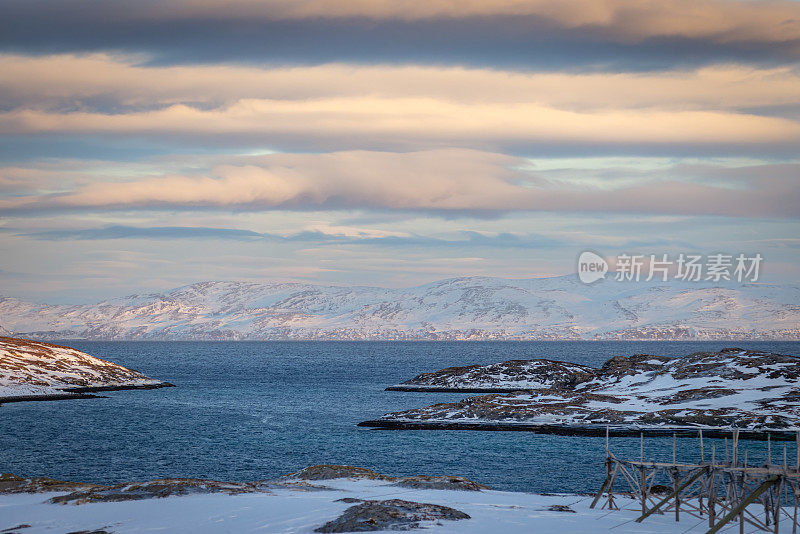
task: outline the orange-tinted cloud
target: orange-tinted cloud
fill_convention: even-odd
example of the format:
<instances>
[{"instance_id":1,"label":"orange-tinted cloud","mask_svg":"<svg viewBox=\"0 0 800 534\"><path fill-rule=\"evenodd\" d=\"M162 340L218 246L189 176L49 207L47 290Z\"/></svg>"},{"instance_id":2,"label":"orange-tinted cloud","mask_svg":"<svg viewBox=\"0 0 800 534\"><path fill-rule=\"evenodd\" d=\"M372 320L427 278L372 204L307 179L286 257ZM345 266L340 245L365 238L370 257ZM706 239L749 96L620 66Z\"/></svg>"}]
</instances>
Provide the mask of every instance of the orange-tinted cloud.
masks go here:
<instances>
[{"instance_id":1,"label":"orange-tinted cloud","mask_svg":"<svg viewBox=\"0 0 800 534\"><path fill-rule=\"evenodd\" d=\"M698 69L657 71L637 73L531 71L409 65L368 65L329 64L314 66L279 67L218 64L170 66L145 66L137 64L135 58L118 58L107 54L27 56L0 54L0 87L5 98L18 106L31 108L71 106L77 101L88 107L94 99L124 107L164 105L190 102L212 104L232 103L242 99L303 100L334 97L373 96L400 98L428 97L458 102L491 103L534 103L566 109L584 110L618 108L719 109L800 104L800 71L790 67L761 68L739 65L715 65Z\"/></svg>"},{"instance_id":2,"label":"orange-tinted cloud","mask_svg":"<svg viewBox=\"0 0 800 534\"><path fill-rule=\"evenodd\" d=\"M526 160L499 154L470 150L446 149L405 153L357 151L322 154L277 154L249 158L247 163L219 165L206 174L158 176L123 182L100 182L77 188L67 194L18 197L0 201L0 209L16 212L55 209L125 209L196 208L265 210L352 209L401 210L445 212L490 212L499 213L519 211L616 212L722 215L744 217L799 217L800 196L791 169L762 167L732 171L725 182L716 177L716 183L687 182L669 178L612 188L592 188L544 179L521 169Z\"/></svg>"}]
</instances>

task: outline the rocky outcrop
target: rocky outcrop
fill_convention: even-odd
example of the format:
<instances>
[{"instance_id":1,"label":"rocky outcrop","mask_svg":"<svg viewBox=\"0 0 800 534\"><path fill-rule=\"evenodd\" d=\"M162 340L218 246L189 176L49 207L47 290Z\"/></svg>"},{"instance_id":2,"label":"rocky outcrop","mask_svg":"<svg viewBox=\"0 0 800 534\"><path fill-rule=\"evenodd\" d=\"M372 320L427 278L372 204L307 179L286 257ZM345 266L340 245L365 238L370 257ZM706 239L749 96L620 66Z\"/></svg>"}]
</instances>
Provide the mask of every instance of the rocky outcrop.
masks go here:
<instances>
[{"instance_id":1,"label":"rocky outcrop","mask_svg":"<svg viewBox=\"0 0 800 534\"><path fill-rule=\"evenodd\" d=\"M546 360L514 361L491 365L454 368L421 375L403 384L415 383L419 386L447 384L451 391L471 391L475 388L494 388L498 391L519 390L512 393L475 396L453 403L447 403L387 414L377 420L364 422L362 426L398 428L427 428L519 430L565 433L599 433L608 425L614 433L681 431L700 428L722 430L736 428L751 432L774 431L793 431L800 428L800 359L792 356L731 348L716 352L698 352L682 358L668 358L642 354L629 357L614 357L597 369ZM553 379L547 380L548 370L553 370Z\"/></svg>"},{"instance_id":2,"label":"rocky outcrop","mask_svg":"<svg viewBox=\"0 0 800 534\"><path fill-rule=\"evenodd\" d=\"M390 500L366 500L345 510L341 516L314 530L316 532L325 533L359 532L388 530L401 531L423 528L423 524L443 520L448 520L452 521L470 519L469 515L456 509L441 505L413 502L397 499Z\"/></svg>"},{"instance_id":3,"label":"rocky outcrop","mask_svg":"<svg viewBox=\"0 0 800 534\"><path fill-rule=\"evenodd\" d=\"M58 492L63 494L50 499L51 503L66 504L83 504L99 502L116 502L199 494L222 493L232 495L247 493L269 493L274 489L306 490L310 488L327 489L323 484L315 486L308 483L343 479L376 481L387 485L417 489L477 491L492 489L461 476L433 476L421 475L401 477L386 476L366 468L343 465L324 464L309 467L277 478L246 482L233 482L188 478L167 478L141 482L129 482L113 485L106 485L66 481L43 477L23 477L8 473L0 475L0 494L29 493L47 493Z\"/></svg>"},{"instance_id":4,"label":"rocky outcrop","mask_svg":"<svg viewBox=\"0 0 800 534\"><path fill-rule=\"evenodd\" d=\"M35 493L72 491L87 491L93 489L103 487L98 485L85 483L63 481L46 477L34 477L28 478L19 476L9 473L0 474L0 494L25 493Z\"/></svg>"},{"instance_id":5,"label":"rocky outcrop","mask_svg":"<svg viewBox=\"0 0 800 534\"><path fill-rule=\"evenodd\" d=\"M298 480L313 481L328 480L344 478L379 480L387 480L391 478L366 468L343 465L320 464L320 465L310 466L291 474L285 475L279 479L283 481Z\"/></svg>"},{"instance_id":6,"label":"rocky outcrop","mask_svg":"<svg viewBox=\"0 0 800 534\"><path fill-rule=\"evenodd\" d=\"M90 397L92 392L132 389L151 389L174 386L169 383L150 378L140 373L117 364L100 359L72 348L30 340L0 337L0 403L33 400L52 400Z\"/></svg>"},{"instance_id":7,"label":"rocky outcrop","mask_svg":"<svg viewBox=\"0 0 800 534\"><path fill-rule=\"evenodd\" d=\"M490 490L491 487L478 483L464 477L454 476L436 476L416 475L418 476L400 477L396 479L396 486L414 489L456 490L463 491L473 491Z\"/></svg>"},{"instance_id":8,"label":"rocky outcrop","mask_svg":"<svg viewBox=\"0 0 800 534\"><path fill-rule=\"evenodd\" d=\"M289 474L279 478L275 483L282 484L291 484L295 482L321 481L345 478L352 479L362 479L392 482L395 486L417 489L431 489L475 491L486 490L491 488L461 476L433 476L421 475L401 477L395 477L387 476L365 468L341 465L328 465L324 464L305 468L297 472Z\"/></svg>"},{"instance_id":9,"label":"rocky outcrop","mask_svg":"<svg viewBox=\"0 0 800 534\"><path fill-rule=\"evenodd\" d=\"M500 363L482 366L478 365L446 368L432 373L423 373L398 385L386 388L387 390L402 391L465 392L509 392L527 389L545 389L566 390L595 377L596 370L590 367L567 362L540 359L538 360L512 360Z\"/></svg>"},{"instance_id":10,"label":"rocky outcrop","mask_svg":"<svg viewBox=\"0 0 800 534\"><path fill-rule=\"evenodd\" d=\"M50 499L50 502L58 504L81 504L101 502L117 502L148 499L200 494L221 493L232 495L244 493L263 492L269 492L257 483L237 483L198 479L159 479L142 483L129 483L110 486L96 486L86 490L77 491Z\"/></svg>"}]
</instances>

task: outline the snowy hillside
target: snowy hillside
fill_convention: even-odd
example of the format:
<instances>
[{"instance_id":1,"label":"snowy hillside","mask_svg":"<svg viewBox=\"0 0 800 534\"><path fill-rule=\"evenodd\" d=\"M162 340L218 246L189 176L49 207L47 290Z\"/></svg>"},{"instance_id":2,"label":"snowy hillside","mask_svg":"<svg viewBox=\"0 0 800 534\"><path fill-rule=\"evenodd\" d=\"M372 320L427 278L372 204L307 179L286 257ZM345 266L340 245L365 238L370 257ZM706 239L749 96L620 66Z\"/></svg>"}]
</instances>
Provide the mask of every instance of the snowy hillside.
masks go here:
<instances>
[{"instance_id":1,"label":"snowy hillside","mask_svg":"<svg viewBox=\"0 0 800 534\"><path fill-rule=\"evenodd\" d=\"M88 391L116 389L147 389L168 386L165 382L149 378L137 372L119 365L94 357L72 348L25 340L0 337L0 399L61 396Z\"/></svg>"},{"instance_id":2,"label":"snowy hillside","mask_svg":"<svg viewBox=\"0 0 800 534\"><path fill-rule=\"evenodd\" d=\"M731 338L800 339L800 287L761 284L659 283L602 281L591 286L580 283L574 275L561 277L520 280L476 277L449 279L411 288L344 287L291 283L203 282L159 294L132 295L95 304L63 305L36 304L9 297L0 298L0 333L36 338L237 340L244 339L686 339Z\"/></svg>"}]
</instances>

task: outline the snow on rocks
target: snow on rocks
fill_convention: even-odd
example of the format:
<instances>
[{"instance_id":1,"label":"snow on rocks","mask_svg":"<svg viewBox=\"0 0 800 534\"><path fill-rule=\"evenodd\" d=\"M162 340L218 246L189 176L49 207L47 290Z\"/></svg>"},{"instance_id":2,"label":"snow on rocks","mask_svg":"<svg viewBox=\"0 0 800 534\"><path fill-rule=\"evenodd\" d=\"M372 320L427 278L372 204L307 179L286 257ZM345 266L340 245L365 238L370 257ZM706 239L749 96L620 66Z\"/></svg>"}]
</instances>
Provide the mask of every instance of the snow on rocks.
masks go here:
<instances>
[{"instance_id":1,"label":"snow on rocks","mask_svg":"<svg viewBox=\"0 0 800 534\"><path fill-rule=\"evenodd\" d=\"M414 523L439 534L502 532L509 534L535 532L545 534L569 532L573 534L622 533L679 534L687 529L685 522L676 523L669 514L652 516L640 524L633 521L640 513L640 505L635 499L619 494L617 502L622 510L614 512L588 508L593 497L584 495L546 495L488 490L476 491L397 487L395 477L381 476L377 478L349 476L315 480L326 491L308 491L304 488L278 484L263 489L265 482L241 483L198 481L187 486L196 489L201 482L208 491L171 491L168 496L161 490L145 492L150 497L118 500L89 500L58 499L75 491L72 487L41 486L38 493L0 491L0 531L23 531L27 534L40 534L52 532L105 531L120 534L153 531L199 534L225 532L310 533L336 522L354 505L360 513L349 513L382 526L407 527ZM418 520L405 523L380 522L386 511L394 515L398 510L412 518L419 512ZM162 480L144 484L125 484L120 487L139 488L131 492L141 496L140 487L158 488L168 481ZM170 479L172 489L186 488L185 479ZM226 491L231 485L252 487L253 491ZM317 472L334 473L332 469L311 469ZM354 471L343 467L341 475Z\"/></svg>"},{"instance_id":2,"label":"snow on rocks","mask_svg":"<svg viewBox=\"0 0 800 534\"><path fill-rule=\"evenodd\" d=\"M470 516L458 510L445 506L433 504L412 502L399 499L389 500L370 500L364 501L347 509L337 518L314 530L320 533L333 533L356 532L390 530L396 531L418 529L433 525L437 520L447 520L454 521L466 519L470 519Z\"/></svg>"},{"instance_id":3,"label":"snow on rocks","mask_svg":"<svg viewBox=\"0 0 800 534\"><path fill-rule=\"evenodd\" d=\"M620 356L610 359L599 369L546 360L513 361L490 365L453 368L420 375L392 389L407 385L419 390L518 392L478 396L459 401L387 414L377 420L362 422L361 426L401 428L449 428L518 429L565 433L599 433L609 424L616 433L643 430L686 430L694 428L760 430L794 430L800 428L800 359L793 356L731 348L716 352L699 352L679 359L648 355Z\"/></svg>"},{"instance_id":4,"label":"snow on rocks","mask_svg":"<svg viewBox=\"0 0 800 534\"><path fill-rule=\"evenodd\" d=\"M455 476L431 476L423 475L400 477L390 477L365 468L342 465L331 465L323 464L305 468L297 472L285 475L279 479L277 483L286 485L311 481L346 479L356 480L361 479L386 481L400 487L419 489L440 489L455 490L478 491L491 488L463 477Z\"/></svg>"},{"instance_id":5,"label":"snow on rocks","mask_svg":"<svg viewBox=\"0 0 800 534\"><path fill-rule=\"evenodd\" d=\"M514 360L482 366L478 365L446 368L432 373L423 373L403 383L385 389L399 391L486 392L508 392L526 389L553 389L562 390L571 388L594 377L595 371L592 367L566 362L541 359L537 360Z\"/></svg>"},{"instance_id":6,"label":"snow on rocks","mask_svg":"<svg viewBox=\"0 0 800 534\"><path fill-rule=\"evenodd\" d=\"M0 402L70 398L79 398L90 392L126 389L150 389L173 386L172 384L151 378L117 364L94 357L72 348L34 341L4 337L0 337Z\"/></svg>"}]
</instances>

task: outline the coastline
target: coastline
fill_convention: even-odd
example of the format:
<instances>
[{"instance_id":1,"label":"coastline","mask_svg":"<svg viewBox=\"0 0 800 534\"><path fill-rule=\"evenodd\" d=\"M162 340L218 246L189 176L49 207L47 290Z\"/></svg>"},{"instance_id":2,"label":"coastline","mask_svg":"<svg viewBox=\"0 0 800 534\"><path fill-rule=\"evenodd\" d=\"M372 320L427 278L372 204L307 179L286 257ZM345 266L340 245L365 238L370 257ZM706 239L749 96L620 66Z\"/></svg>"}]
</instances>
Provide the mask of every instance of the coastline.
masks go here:
<instances>
[{"instance_id":1,"label":"coastline","mask_svg":"<svg viewBox=\"0 0 800 534\"><path fill-rule=\"evenodd\" d=\"M628 427L597 425L578 426L526 423L486 422L462 422L391 420L376 419L359 422L356 426L379 429L394 430L460 430L483 431L517 431L538 434L599 437L606 435L607 429L609 437L666 437L674 435L678 437L697 437L701 427ZM762 430L740 429L740 439L746 440L766 441L769 436L772 440L785 441L795 441L797 437L797 430L768 429ZM703 436L709 438L731 438L733 428L702 428Z\"/></svg>"},{"instance_id":2,"label":"coastline","mask_svg":"<svg viewBox=\"0 0 800 534\"><path fill-rule=\"evenodd\" d=\"M133 390L149 390L170 387L177 387L177 385L167 382L155 384L131 385L95 386L89 387L64 388L60 390L65 393L36 394L13 396L0 396L0 406L7 403L24 402L65 400L99 398L108 398L107 396L91 394L93 393L114 391Z\"/></svg>"}]
</instances>

